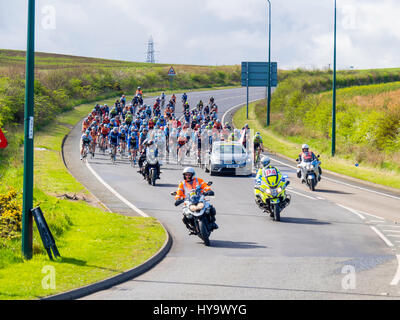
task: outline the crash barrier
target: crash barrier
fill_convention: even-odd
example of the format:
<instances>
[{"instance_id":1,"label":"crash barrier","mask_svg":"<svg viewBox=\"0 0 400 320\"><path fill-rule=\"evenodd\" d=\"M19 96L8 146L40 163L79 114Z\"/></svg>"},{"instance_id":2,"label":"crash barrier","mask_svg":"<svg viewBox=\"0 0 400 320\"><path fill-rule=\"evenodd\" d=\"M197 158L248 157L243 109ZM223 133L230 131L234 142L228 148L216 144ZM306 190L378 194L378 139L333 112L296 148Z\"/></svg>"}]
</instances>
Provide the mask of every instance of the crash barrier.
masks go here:
<instances>
[{"instance_id":1,"label":"crash barrier","mask_svg":"<svg viewBox=\"0 0 400 320\"><path fill-rule=\"evenodd\" d=\"M38 207L31 210L32 214L34 218L44 246L47 252L50 259L53 260L53 254L55 258L60 257L61 257L57 248L55 241L44 217L42 210Z\"/></svg>"}]
</instances>

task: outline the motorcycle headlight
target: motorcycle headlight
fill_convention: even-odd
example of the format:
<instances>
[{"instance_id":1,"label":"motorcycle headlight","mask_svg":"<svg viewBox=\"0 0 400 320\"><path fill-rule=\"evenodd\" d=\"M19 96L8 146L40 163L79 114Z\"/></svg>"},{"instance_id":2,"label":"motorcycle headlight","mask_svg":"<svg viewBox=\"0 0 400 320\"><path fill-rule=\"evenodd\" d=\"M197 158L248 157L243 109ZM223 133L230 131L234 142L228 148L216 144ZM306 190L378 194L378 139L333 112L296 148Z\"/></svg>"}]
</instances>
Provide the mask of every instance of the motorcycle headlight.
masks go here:
<instances>
[{"instance_id":1,"label":"motorcycle headlight","mask_svg":"<svg viewBox=\"0 0 400 320\"><path fill-rule=\"evenodd\" d=\"M314 166L312 165L308 165L307 168L307 170L313 170L314 168Z\"/></svg>"},{"instance_id":2,"label":"motorcycle headlight","mask_svg":"<svg viewBox=\"0 0 400 320\"><path fill-rule=\"evenodd\" d=\"M194 212L202 210L204 207L204 203L200 203L196 205L190 205L189 208L192 212Z\"/></svg>"},{"instance_id":3,"label":"motorcycle headlight","mask_svg":"<svg viewBox=\"0 0 400 320\"><path fill-rule=\"evenodd\" d=\"M282 192L283 190L280 186L277 190L278 194Z\"/></svg>"}]
</instances>

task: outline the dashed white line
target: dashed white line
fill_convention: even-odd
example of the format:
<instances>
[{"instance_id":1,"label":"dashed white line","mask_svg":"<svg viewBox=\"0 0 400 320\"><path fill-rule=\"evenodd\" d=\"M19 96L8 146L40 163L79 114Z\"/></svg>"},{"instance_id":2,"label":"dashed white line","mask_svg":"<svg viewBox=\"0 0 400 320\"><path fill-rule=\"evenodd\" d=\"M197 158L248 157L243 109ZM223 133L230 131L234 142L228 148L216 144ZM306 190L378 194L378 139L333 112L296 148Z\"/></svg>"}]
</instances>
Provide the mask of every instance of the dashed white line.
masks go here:
<instances>
[{"instance_id":1,"label":"dashed white line","mask_svg":"<svg viewBox=\"0 0 400 320\"><path fill-rule=\"evenodd\" d=\"M372 226L370 228L386 243L389 247L393 247L394 246L392 242L388 239L376 228Z\"/></svg>"},{"instance_id":2,"label":"dashed white line","mask_svg":"<svg viewBox=\"0 0 400 320\"><path fill-rule=\"evenodd\" d=\"M338 206L343 208L351 212L356 215L363 220L367 219L361 214L357 211L353 209L347 207L339 204L337 204Z\"/></svg>"},{"instance_id":3,"label":"dashed white line","mask_svg":"<svg viewBox=\"0 0 400 320\"><path fill-rule=\"evenodd\" d=\"M400 280L400 255L397 255L398 263L398 267L397 272L394 278L391 283L392 286L395 286L399 284Z\"/></svg>"},{"instance_id":4,"label":"dashed white line","mask_svg":"<svg viewBox=\"0 0 400 320\"><path fill-rule=\"evenodd\" d=\"M143 217L151 217L138 208L131 203L116 191L99 176L89 163L90 162L86 162L86 164L88 168L91 172L98 180L101 183L112 193L119 199L129 207Z\"/></svg>"}]
</instances>

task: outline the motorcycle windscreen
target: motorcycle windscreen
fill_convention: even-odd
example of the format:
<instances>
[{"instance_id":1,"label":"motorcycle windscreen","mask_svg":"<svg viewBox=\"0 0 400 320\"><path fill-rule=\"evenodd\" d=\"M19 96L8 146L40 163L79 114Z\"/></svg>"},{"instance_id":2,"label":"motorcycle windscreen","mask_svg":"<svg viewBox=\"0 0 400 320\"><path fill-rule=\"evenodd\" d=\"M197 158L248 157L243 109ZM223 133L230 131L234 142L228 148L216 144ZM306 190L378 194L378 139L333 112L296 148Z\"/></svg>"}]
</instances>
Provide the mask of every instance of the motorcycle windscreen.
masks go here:
<instances>
[{"instance_id":1,"label":"motorcycle windscreen","mask_svg":"<svg viewBox=\"0 0 400 320\"><path fill-rule=\"evenodd\" d=\"M149 149L148 151L147 149L146 158L147 162L151 165L155 165L157 162L157 157L155 155L155 151L157 150L153 149Z\"/></svg>"},{"instance_id":2,"label":"motorcycle windscreen","mask_svg":"<svg viewBox=\"0 0 400 320\"><path fill-rule=\"evenodd\" d=\"M279 183L280 179L279 175L276 169L274 168L269 168L264 170L264 174L267 181L268 185L272 187L276 187Z\"/></svg>"}]
</instances>

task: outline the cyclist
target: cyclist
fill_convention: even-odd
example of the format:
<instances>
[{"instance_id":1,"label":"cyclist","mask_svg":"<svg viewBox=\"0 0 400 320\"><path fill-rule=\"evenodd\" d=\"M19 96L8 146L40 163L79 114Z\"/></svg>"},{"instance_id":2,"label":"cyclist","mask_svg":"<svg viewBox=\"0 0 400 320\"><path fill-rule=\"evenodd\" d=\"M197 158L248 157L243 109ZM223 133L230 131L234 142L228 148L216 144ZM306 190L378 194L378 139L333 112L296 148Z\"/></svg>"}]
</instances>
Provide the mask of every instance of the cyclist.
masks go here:
<instances>
[{"instance_id":1,"label":"cyclist","mask_svg":"<svg viewBox=\"0 0 400 320\"><path fill-rule=\"evenodd\" d=\"M182 100L183 104L186 104L188 97L186 93L185 92L182 96Z\"/></svg>"},{"instance_id":2,"label":"cyclist","mask_svg":"<svg viewBox=\"0 0 400 320\"><path fill-rule=\"evenodd\" d=\"M125 154L126 150L127 138L127 134L125 129L123 128L120 133L119 135L120 143L120 150L121 156Z\"/></svg>"},{"instance_id":3,"label":"cyclist","mask_svg":"<svg viewBox=\"0 0 400 320\"><path fill-rule=\"evenodd\" d=\"M82 160L83 159L84 151L85 148L88 147L90 148L92 141L92 139L90 135L90 131L88 130L85 132L84 132L81 138L81 145L80 160Z\"/></svg>"},{"instance_id":4,"label":"cyclist","mask_svg":"<svg viewBox=\"0 0 400 320\"><path fill-rule=\"evenodd\" d=\"M162 92L161 97L161 107L164 108L166 99L166 96L164 92Z\"/></svg>"},{"instance_id":5,"label":"cyclist","mask_svg":"<svg viewBox=\"0 0 400 320\"><path fill-rule=\"evenodd\" d=\"M259 132L257 132L253 139L254 153L254 162L255 166L258 158L259 160L261 151L265 152L264 151L263 143L261 135Z\"/></svg>"},{"instance_id":6,"label":"cyclist","mask_svg":"<svg viewBox=\"0 0 400 320\"><path fill-rule=\"evenodd\" d=\"M120 139L117 127L114 127L109 136L109 141L111 149L110 152L111 155L114 156L116 155L118 146L119 146Z\"/></svg>"},{"instance_id":7,"label":"cyclist","mask_svg":"<svg viewBox=\"0 0 400 320\"><path fill-rule=\"evenodd\" d=\"M133 161L136 165L136 160L139 142L139 138L138 129L136 128L132 128L131 133L128 138L128 148L131 161Z\"/></svg>"}]
</instances>

